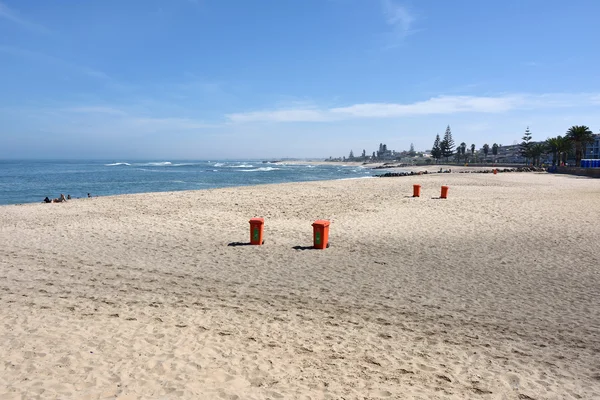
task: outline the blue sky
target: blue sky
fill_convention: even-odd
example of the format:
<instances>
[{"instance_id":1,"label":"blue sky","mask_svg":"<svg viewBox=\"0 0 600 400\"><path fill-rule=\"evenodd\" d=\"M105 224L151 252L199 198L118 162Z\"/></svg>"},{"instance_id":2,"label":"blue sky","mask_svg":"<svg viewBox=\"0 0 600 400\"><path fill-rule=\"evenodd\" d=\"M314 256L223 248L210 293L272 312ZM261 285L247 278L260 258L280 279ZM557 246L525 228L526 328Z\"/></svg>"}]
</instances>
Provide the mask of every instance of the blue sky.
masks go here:
<instances>
[{"instance_id":1,"label":"blue sky","mask_svg":"<svg viewBox=\"0 0 600 400\"><path fill-rule=\"evenodd\" d=\"M537 140L564 133L571 125L587 125L595 132L600 131L600 54L598 50L600 2L593 0L557 1L553 0L457 1L421 0L118 0L67 2L39 0L0 0L0 158L214 159L219 158L324 157L376 150L381 141L396 150L430 148L436 135L451 126L455 142L508 144L518 141L528 125Z\"/></svg>"}]
</instances>

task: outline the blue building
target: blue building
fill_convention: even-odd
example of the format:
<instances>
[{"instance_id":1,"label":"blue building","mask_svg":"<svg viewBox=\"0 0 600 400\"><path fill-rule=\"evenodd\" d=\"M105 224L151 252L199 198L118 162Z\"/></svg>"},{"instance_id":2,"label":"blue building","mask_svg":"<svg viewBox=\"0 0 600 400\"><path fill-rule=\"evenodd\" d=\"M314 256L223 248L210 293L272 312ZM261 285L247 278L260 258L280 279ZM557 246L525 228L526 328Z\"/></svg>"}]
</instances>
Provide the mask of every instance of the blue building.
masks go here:
<instances>
[{"instance_id":1,"label":"blue building","mask_svg":"<svg viewBox=\"0 0 600 400\"><path fill-rule=\"evenodd\" d=\"M596 134L595 136L594 134L594 142L590 144L586 147L583 159L600 159L600 134Z\"/></svg>"}]
</instances>

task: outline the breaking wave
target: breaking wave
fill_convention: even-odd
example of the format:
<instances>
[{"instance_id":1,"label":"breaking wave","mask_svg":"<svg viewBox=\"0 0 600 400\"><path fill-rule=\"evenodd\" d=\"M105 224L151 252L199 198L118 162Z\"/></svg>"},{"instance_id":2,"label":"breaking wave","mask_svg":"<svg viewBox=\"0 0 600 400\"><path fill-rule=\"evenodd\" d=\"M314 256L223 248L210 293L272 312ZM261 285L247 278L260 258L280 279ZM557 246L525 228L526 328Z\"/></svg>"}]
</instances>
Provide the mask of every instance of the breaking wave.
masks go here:
<instances>
[{"instance_id":1,"label":"breaking wave","mask_svg":"<svg viewBox=\"0 0 600 400\"><path fill-rule=\"evenodd\" d=\"M260 168L253 169L239 170L242 172L264 172L278 170L281 168L267 167L262 167Z\"/></svg>"}]
</instances>

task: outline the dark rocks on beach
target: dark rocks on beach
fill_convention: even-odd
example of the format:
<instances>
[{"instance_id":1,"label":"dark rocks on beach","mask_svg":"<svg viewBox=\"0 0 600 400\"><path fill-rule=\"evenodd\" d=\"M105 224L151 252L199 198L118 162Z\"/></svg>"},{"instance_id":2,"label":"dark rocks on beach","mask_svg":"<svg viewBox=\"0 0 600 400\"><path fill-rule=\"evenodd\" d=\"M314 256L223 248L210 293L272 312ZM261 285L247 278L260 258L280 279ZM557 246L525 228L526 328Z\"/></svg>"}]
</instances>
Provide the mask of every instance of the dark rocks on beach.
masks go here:
<instances>
[{"instance_id":1,"label":"dark rocks on beach","mask_svg":"<svg viewBox=\"0 0 600 400\"><path fill-rule=\"evenodd\" d=\"M520 167L516 168L496 168L497 173L520 172L545 172L546 170L545 168L539 167ZM494 169L489 170L466 171L459 171L459 173L493 173Z\"/></svg>"},{"instance_id":2,"label":"dark rocks on beach","mask_svg":"<svg viewBox=\"0 0 600 400\"><path fill-rule=\"evenodd\" d=\"M376 175L376 177L393 177L408 176L417 175L428 174L428 172L426 171L416 173L413 171L409 172L398 172L396 173L390 172L380 175Z\"/></svg>"},{"instance_id":3,"label":"dark rocks on beach","mask_svg":"<svg viewBox=\"0 0 600 400\"><path fill-rule=\"evenodd\" d=\"M378 166L373 167L372 169L383 169L400 168L408 166L407 164L399 164L389 163L385 163L385 164ZM363 163L363 165L365 164L367 163Z\"/></svg>"},{"instance_id":4,"label":"dark rocks on beach","mask_svg":"<svg viewBox=\"0 0 600 400\"><path fill-rule=\"evenodd\" d=\"M497 173L520 172L544 172L547 170L545 168L537 167L520 167L516 168L496 168ZM417 172L412 171L410 172L390 172L383 174L374 176L378 177L394 177L409 176L425 174L432 173L427 171ZM494 169L490 169L488 170L460 171L457 173L493 173ZM450 171L443 171L437 173L447 173Z\"/></svg>"}]
</instances>

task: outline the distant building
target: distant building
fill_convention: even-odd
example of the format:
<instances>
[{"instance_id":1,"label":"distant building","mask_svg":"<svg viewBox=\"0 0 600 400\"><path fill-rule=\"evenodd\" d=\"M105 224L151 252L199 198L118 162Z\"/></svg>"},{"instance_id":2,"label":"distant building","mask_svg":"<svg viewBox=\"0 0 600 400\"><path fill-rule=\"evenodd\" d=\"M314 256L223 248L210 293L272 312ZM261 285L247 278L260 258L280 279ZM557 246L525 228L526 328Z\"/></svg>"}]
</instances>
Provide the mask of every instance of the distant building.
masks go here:
<instances>
[{"instance_id":1,"label":"distant building","mask_svg":"<svg viewBox=\"0 0 600 400\"><path fill-rule=\"evenodd\" d=\"M520 152L521 150L521 144L516 145L500 146L498 149L498 153L495 157L496 162L501 163L525 163L526 161L525 157L522 156ZM488 158L494 158L491 148L488 154ZM479 154L483 154L483 150L481 149Z\"/></svg>"},{"instance_id":2,"label":"distant building","mask_svg":"<svg viewBox=\"0 0 600 400\"><path fill-rule=\"evenodd\" d=\"M393 150L388 150L386 144L381 144L380 142L379 148L379 152L378 150L376 154L378 159L383 160L393 160L395 159L397 155L395 151Z\"/></svg>"},{"instance_id":3,"label":"distant building","mask_svg":"<svg viewBox=\"0 0 600 400\"><path fill-rule=\"evenodd\" d=\"M587 159L600 159L600 134L595 134L593 143L587 145L585 149L584 158Z\"/></svg>"}]
</instances>

